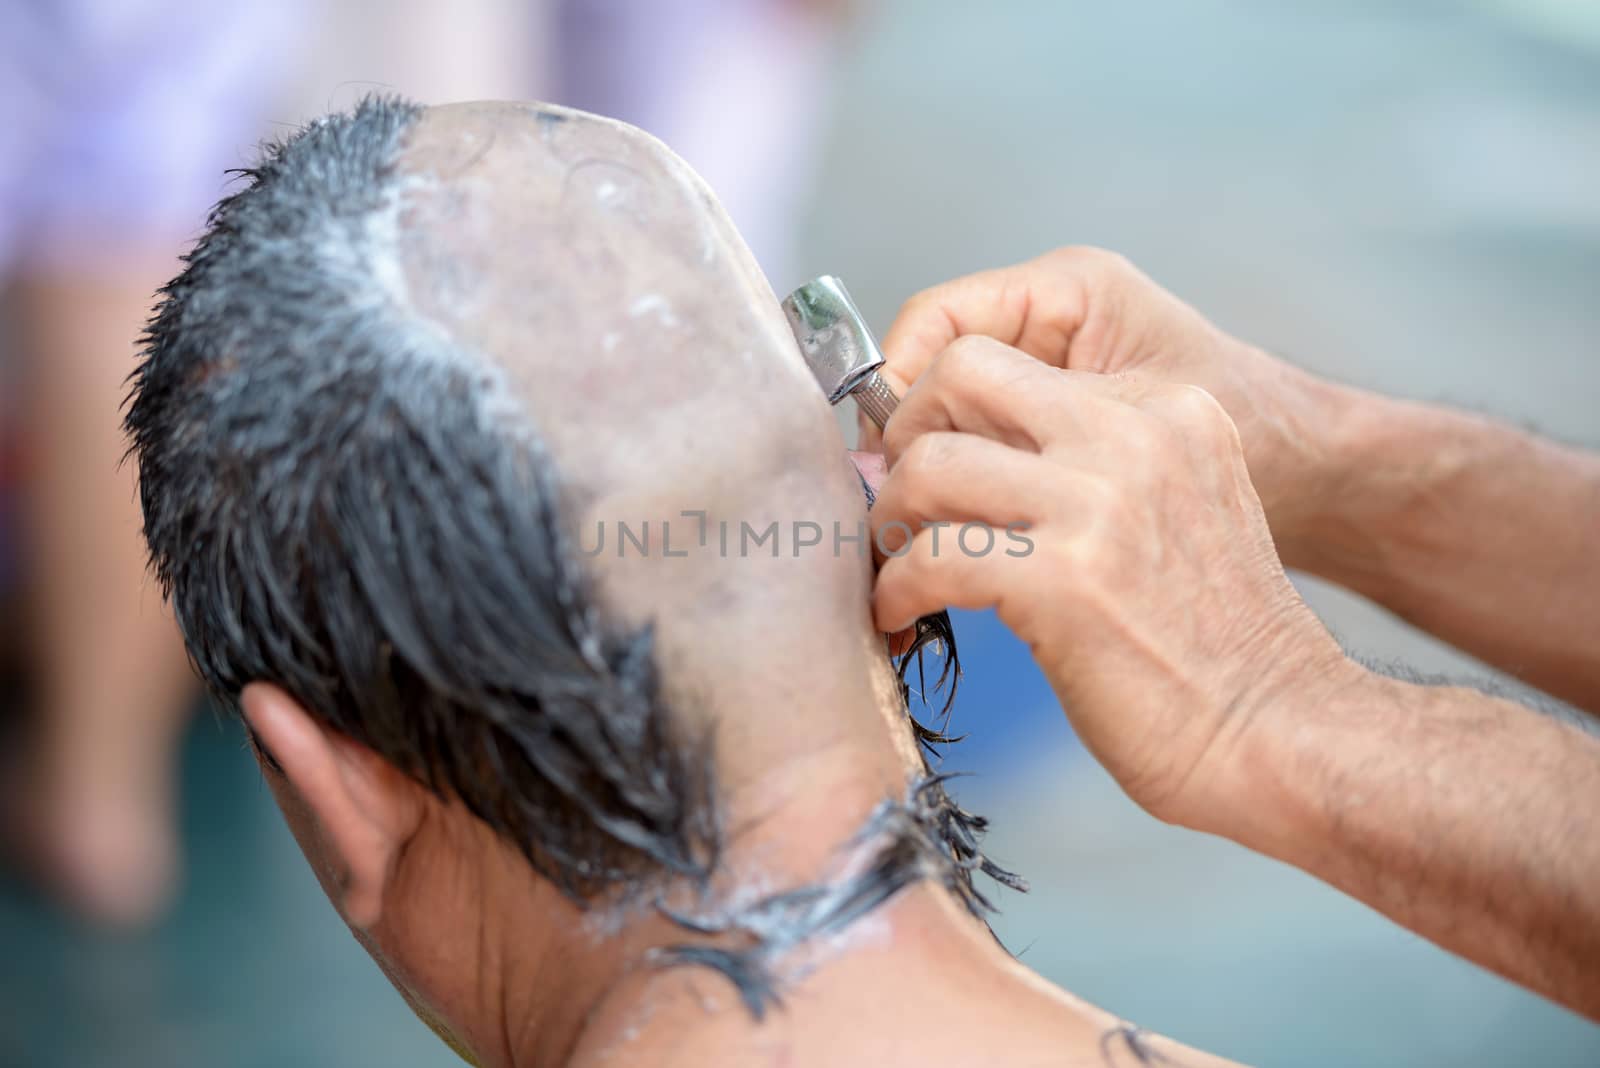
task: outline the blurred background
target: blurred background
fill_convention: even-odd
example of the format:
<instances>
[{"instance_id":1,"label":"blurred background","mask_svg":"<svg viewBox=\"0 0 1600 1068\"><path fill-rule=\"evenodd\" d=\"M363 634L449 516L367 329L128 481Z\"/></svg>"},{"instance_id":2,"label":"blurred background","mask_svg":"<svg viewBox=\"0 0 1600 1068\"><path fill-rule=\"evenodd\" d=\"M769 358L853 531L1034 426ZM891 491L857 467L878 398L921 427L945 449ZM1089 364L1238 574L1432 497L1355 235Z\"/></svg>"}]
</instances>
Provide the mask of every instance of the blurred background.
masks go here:
<instances>
[{"instance_id":1,"label":"blurred background","mask_svg":"<svg viewBox=\"0 0 1600 1068\"><path fill-rule=\"evenodd\" d=\"M151 297L258 142L382 88L426 101L533 96L618 115L658 133L701 170L727 203L781 294L815 273L841 274L881 332L917 288L1074 242L1114 247L1228 328L1323 374L1372 388L1492 413L1568 441L1600 448L1600 7L1591 0L985 0L234 0L0 0L0 883L0 1067L447 1066L455 1060L410 1014L333 914L283 827L234 726L197 707L187 668L144 566L116 411ZM1275 1065L1600 1065L1600 1029L1452 958L1293 870L1145 818L1080 751L1025 650L986 615L963 615L957 623L967 675L955 713L962 801L994 819L990 853L1032 879L1031 895L1003 894L999 933L1024 961L1068 988L1147 1027L1248 1062ZM1353 650L1460 675L1487 673L1355 598L1307 580L1306 596Z\"/></svg>"}]
</instances>

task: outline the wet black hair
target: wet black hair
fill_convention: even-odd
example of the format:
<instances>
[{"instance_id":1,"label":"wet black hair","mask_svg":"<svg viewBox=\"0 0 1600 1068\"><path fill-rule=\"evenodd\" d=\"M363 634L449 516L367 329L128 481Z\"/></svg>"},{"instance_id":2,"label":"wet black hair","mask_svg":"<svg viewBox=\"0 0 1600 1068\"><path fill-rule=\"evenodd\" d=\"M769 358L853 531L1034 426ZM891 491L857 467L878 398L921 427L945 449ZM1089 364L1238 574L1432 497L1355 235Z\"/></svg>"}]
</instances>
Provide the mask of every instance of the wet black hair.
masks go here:
<instances>
[{"instance_id":1,"label":"wet black hair","mask_svg":"<svg viewBox=\"0 0 1600 1068\"><path fill-rule=\"evenodd\" d=\"M395 276L393 237L401 139L420 109L394 97L375 97L268 147L241 190L219 203L148 326L125 413L153 568L173 606L193 662L212 691L231 708L249 681L274 681L326 724L365 745L443 796L452 796L523 851L535 869L581 905L686 880L704 889L724 847L709 733L689 730L664 699L651 628L621 626L600 609L564 522L556 467L523 409L510 401L494 367L415 312ZM772 954L815 931L832 929L911 882L935 876L981 914L989 905L971 882L978 870L1012 881L977 850L983 822L957 808L931 773L874 817L872 837L883 841L881 860L854 887L829 888L820 900L844 911L767 903L767 914L791 917L781 939L763 935L752 944L681 947L673 960L711 965L733 980L756 1014L776 997ZM948 616L919 621L914 646L898 663L906 703L952 682L957 668ZM686 930L754 932L757 923L673 914ZM934 647L945 657L931 689L910 673ZM914 727L932 761L949 697L928 726Z\"/></svg>"},{"instance_id":2,"label":"wet black hair","mask_svg":"<svg viewBox=\"0 0 1600 1068\"><path fill-rule=\"evenodd\" d=\"M523 849L536 869L577 900L657 870L704 880L714 865L719 839L708 738L686 736L665 708L649 629L623 629L602 617L560 520L553 465L520 413L505 401L491 364L465 353L383 283L393 251L373 229L399 181L394 168L401 137L420 109L398 99L372 96L349 114L323 119L267 151L242 190L220 202L148 327L126 414L152 561L202 678L230 706L252 679L277 682L314 714L440 792L450 794Z\"/></svg>"}]
</instances>

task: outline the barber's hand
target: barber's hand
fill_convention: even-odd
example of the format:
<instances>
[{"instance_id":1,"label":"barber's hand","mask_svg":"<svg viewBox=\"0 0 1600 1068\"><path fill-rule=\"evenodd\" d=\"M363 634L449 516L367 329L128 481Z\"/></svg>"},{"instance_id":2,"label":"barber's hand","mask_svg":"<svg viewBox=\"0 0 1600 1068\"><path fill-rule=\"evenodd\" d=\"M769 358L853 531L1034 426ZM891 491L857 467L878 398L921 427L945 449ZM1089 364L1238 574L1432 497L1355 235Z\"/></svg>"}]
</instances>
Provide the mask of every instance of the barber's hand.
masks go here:
<instances>
[{"instance_id":1,"label":"barber's hand","mask_svg":"<svg viewBox=\"0 0 1600 1068\"><path fill-rule=\"evenodd\" d=\"M1357 668L1342 652L1285 578L1249 477L1234 424L1205 390L1132 374L1111 376L1061 370L988 338L966 337L929 359L887 426L884 443L889 472L870 517L876 539L887 552L875 587L874 610L879 630L893 633L917 617L945 607L996 608L1001 619L1030 646L1081 738L1135 801L1160 818L1209 830L1220 819L1238 741L1286 692L1311 701L1317 687L1342 685ZM961 534L966 523L984 524L997 532L992 550L978 527ZM1031 552L1005 531L1023 523Z\"/></svg>"},{"instance_id":2,"label":"barber's hand","mask_svg":"<svg viewBox=\"0 0 1600 1068\"><path fill-rule=\"evenodd\" d=\"M1092 248L1065 248L1014 266L971 275L921 292L905 305L885 338L886 376L899 393L916 381L944 348L959 337L978 334L1012 345L1051 366L1098 373L1135 371L1170 382L1200 385L1216 398L1236 424L1254 482L1282 551L1292 555L1305 512L1330 490L1321 467L1326 450L1317 437L1331 421L1318 410L1329 386L1258 349L1232 338L1115 254ZM864 449L873 447L876 429L864 423Z\"/></svg>"}]
</instances>

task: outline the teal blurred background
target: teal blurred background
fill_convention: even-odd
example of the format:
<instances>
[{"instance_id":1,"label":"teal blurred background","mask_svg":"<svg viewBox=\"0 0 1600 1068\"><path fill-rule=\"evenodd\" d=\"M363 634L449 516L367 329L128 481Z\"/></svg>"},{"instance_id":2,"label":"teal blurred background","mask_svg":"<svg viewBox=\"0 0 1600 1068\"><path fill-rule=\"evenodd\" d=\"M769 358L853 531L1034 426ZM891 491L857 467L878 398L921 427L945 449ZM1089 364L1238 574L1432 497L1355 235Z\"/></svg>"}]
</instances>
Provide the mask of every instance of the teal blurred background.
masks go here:
<instances>
[{"instance_id":1,"label":"teal blurred background","mask_svg":"<svg viewBox=\"0 0 1600 1068\"><path fill-rule=\"evenodd\" d=\"M1375 389L1489 412L1593 449L1600 434L1600 6L1590 2L1445 2L1441 0L1140 0L1096 4L1039 0L862 0L838 47L803 222L773 284L783 290L817 272L841 274L881 331L916 288L1075 242L1114 247L1225 327L1323 374ZM1153 1030L1243 1061L1271 1065L1600 1065L1600 1029L1455 959L1306 877L1224 843L1158 825L1131 806L1078 746L1024 650L985 615L962 615L957 626L967 673L953 726L971 733L948 764L977 774L958 785L965 804L992 817L991 855L1031 878L1031 895L1002 894L999 934L1024 961L1067 988ZM108 938L77 927L16 883L0 883L0 1064L7 1067L446 1066L455 1059L414 1019L334 916L288 837L234 726L204 715L185 740L182 797L187 876L177 907L149 933ZM1355 598L1306 579L1306 596L1353 650L1454 673L1487 673Z\"/></svg>"}]
</instances>

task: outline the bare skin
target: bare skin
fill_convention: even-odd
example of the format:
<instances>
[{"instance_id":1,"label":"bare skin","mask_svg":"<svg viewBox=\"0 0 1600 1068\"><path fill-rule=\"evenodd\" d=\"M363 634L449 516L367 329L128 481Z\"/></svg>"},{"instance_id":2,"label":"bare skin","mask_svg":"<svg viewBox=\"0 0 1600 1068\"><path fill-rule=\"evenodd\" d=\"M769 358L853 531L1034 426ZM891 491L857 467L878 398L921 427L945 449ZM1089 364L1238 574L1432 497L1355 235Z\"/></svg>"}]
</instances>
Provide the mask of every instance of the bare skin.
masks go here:
<instances>
[{"instance_id":1,"label":"bare skin","mask_svg":"<svg viewBox=\"0 0 1600 1068\"><path fill-rule=\"evenodd\" d=\"M429 110L407 137L395 288L425 320L498 365L550 449L581 532L599 521L673 519L694 508L712 519L865 522L864 500L828 410L746 248L702 184L666 148L632 129L579 113L512 104L471 104ZM650 950L684 938L655 912L606 907L582 913L536 876L519 853L459 806L439 800L359 745L327 729L278 688L259 682L243 691L244 715L281 770L264 770L290 826L336 908L418 1014L477 1065L1135 1064L1153 1056L1192 1066L1224 1063L1135 1031L1041 980L1008 956L952 896L930 883L902 892L827 944L804 944L784 960L783 1005L758 1023L714 973L652 965ZM725 899L827 880L852 858L846 845L876 803L901 792L913 768L911 739L869 606L873 561L857 552L721 556L599 555L591 564L612 612L656 621L660 661L680 715L712 719L731 840L716 882Z\"/></svg>"},{"instance_id":2,"label":"bare skin","mask_svg":"<svg viewBox=\"0 0 1600 1068\"><path fill-rule=\"evenodd\" d=\"M1374 598L1436 634L1592 712L1600 711L1600 588L1591 548L1600 523L1600 459L1475 417L1378 398L1322 382L1224 334L1114 255L1070 248L1018 266L954 281L913 298L885 340L891 378L909 392L881 441L890 469L873 521L1030 521L1039 550L1027 559L935 557L922 546L884 564L874 596L878 622L887 629L936 606L993 607L1032 648L1081 736L1134 800L1159 818L1223 836L1305 869L1451 950L1595 1019L1600 1019L1599 845L1586 820L1600 800L1600 739L1523 707L1467 689L1418 686L1378 677L1347 658L1285 580L1283 562L1304 567Z\"/></svg>"},{"instance_id":3,"label":"bare skin","mask_svg":"<svg viewBox=\"0 0 1600 1068\"><path fill-rule=\"evenodd\" d=\"M173 799L177 744L195 689L176 628L148 576L131 469L119 465L125 447L116 420L138 334L169 263L129 261L119 268L110 255L99 276L25 271L9 295L21 350L27 358L25 433L31 458L25 516L31 576L28 635L38 679L38 714L21 773L10 779L11 836L32 874L76 913L115 927L147 923L167 904L177 879L178 855Z\"/></svg>"}]
</instances>

